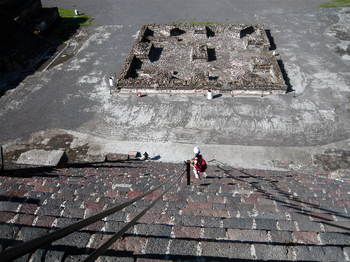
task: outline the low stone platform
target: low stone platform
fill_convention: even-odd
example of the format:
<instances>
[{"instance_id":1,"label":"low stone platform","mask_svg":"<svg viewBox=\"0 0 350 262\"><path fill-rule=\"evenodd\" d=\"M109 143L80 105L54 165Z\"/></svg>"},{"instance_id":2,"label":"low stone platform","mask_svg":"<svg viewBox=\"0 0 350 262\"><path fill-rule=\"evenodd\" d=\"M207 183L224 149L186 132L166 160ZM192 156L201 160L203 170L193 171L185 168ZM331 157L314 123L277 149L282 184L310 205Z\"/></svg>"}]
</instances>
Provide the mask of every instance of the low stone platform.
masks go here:
<instances>
[{"instance_id":1,"label":"low stone platform","mask_svg":"<svg viewBox=\"0 0 350 262\"><path fill-rule=\"evenodd\" d=\"M211 90L217 92L230 92L235 95L257 93L278 94L287 92L287 86L278 61L274 53L270 51L270 42L263 25L239 24L187 24L147 24L142 27L136 39L132 49L117 80L111 79L110 85L115 86L115 90L123 93L130 92L161 93L186 93L201 92Z\"/></svg>"},{"instance_id":2,"label":"low stone platform","mask_svg":"<svg viewBox=\"0 0 350 262\"><path fill-rule=\"evenodd\" d=\"M346 181L329 178L327 173L319 173L315 174L291 171L244 170L227 166L209 166L207 172L209 176L200 180L193 180L190 186L186 186L186 177L182 178L176 187L168 193L131 229L99 258L99 261L196 261L226 261L231 258L240 261L254 260L259 261L347 261L350 254L349 244L350 218L350 184ZM20 170L5 173L0 179L0 250L45 234L54 229L63 227L129 200L157 185L175 173L181 174L185 167L181 164L156 163L151 161L127 160L129 161L108 162L60 169L48 168ZM98 222L19 259L18 261L81 261L108 239L160 195L162 191L156 191L150 195L130 206Z\"/></svg>"}]
</instances>

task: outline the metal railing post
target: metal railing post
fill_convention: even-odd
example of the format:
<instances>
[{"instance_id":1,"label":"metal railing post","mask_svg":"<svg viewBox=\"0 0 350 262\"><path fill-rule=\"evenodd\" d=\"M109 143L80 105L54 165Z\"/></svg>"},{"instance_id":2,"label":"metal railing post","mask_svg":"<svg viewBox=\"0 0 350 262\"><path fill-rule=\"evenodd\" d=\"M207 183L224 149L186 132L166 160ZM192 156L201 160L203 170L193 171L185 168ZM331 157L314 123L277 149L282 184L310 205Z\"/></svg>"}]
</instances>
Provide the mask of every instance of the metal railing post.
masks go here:
<instances>
[{"instance_id":1,"label":"metal railing post","mask_svg":"<svg viewBox=\"0 0 350 262\"><path fill-rule=\"evenodd\" d=\"M187 160L186 164L187 168L186 170L187 172L187 185L190 185L190 160Z\"/></svg>"},{"instance_id":2,"label":"metal railing post","mask_svg":"<svg viewBox=\"0 0 350 262\"><path fill-rule=\"evenodd\" d=\"M3 152L3 148L1 145L1 173L4 173L4 161Z\"/></svg>"}]
</instances>

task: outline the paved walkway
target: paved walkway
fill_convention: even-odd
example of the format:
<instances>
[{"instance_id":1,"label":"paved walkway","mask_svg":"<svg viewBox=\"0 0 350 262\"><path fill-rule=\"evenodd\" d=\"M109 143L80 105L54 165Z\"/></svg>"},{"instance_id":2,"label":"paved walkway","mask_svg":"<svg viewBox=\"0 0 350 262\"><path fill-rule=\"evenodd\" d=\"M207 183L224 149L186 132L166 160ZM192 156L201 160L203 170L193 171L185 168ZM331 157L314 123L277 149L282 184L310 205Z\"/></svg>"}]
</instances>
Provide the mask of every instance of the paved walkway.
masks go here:
<instances>
[{"instance_id":1,"label":"paved walkway","mask_svg":"<svg viewBox=\"0 0 350 262\"><path fill-rule=\"evenodd\" d=\"M99 261L172 261L176 260L225 261L229 258L241 260L310 261L349 261L350 225L350 184L346 181L335 180L328 177L327 173L314 174L291 171L240 170L226 166L209 166L208 171L209 177L201 180L194 180L188 187L184 176L174 190L168 193L131 229L120 239L101 257ZM183 170L183 164L171 164L142 161L111 162L59 169L23 170L0 177L0 246L3 251L7 246L40 236L55 228L63 227L124 202L159 184L178 170ZM131 220L153 200L161 194L159 190L130 206L88 227L21 258L17 261L80 261L99 246Z\"/></svg>"},{"instance_id":2,"label":"paved walkway","mask_svg":"<svg viewBox=\"0 0 350 262\"><path fill-rule=\"evenodd\" d=\"M54 129L77 133L81 136L89 136L87 142L91 149L109 152L124 153L134 150L167 159L183 160L189 151L190 155L194 146L200 146L210 160L214 158L229 165L257 168L272 165L271 161L291 163L295 166L313 165L315 157L326 150L339 149L350 152L349 98L350 68L349 56L345 51L349 43L345 41L348 30L348 9L324 9L316 7L324 0L292 1L280 1L262 0L251 2L237 0L233 1L217 0L215 4L211 1L194 0L190 2L182 0L106 1L101 5L92 0L78 0L74 2L78 11L95 18L93 23L101 26L83 27L71 40L65 52L58 51L57 61L65 61L51 68L27 77L16 89L1 98L0 109L0 144L5 147L17 139L23 140ZM131 49L137 35L143 24L155 23L164 24L182 22L206 22L254 24L263 24L271 37L271 44L287 75L286 82L295 92L281 95L253 96L223 94L210 101L202 94L145 94L141 99L134 94L110 94L109 77L118 76ZM60 8L71 9L73 3L69 0L61 0ZM43 6L57 5L57 1L45 0ZM105 141L102 148L98 146L101 140Z\"/></svg>"}]
</instances>

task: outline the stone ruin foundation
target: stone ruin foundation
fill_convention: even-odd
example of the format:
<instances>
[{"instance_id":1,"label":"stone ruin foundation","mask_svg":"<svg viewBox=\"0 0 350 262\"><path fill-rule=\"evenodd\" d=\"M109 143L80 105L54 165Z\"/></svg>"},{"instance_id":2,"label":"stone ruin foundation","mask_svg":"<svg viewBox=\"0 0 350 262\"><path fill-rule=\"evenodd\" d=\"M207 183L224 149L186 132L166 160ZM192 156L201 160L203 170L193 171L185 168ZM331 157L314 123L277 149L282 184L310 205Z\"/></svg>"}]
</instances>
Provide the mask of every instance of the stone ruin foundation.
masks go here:
<instances>
[{"instance_id":1,"label":"stone ruin foundation","mask_svg":"<svg viewBox=\"0 0 350 262\"><path fill-rule=\"evenodd\" d=\"M148 24L143 25L116 83L117 90L123 92L191 92L211 90L215 92L250 93L285 93L287 89L282 73L275 56L269 51L270 43L265 31L263 25L239 24L241 25L225 24L195 25L187 24L166 25L162 24Z\"/></svg>"}]
</instances>

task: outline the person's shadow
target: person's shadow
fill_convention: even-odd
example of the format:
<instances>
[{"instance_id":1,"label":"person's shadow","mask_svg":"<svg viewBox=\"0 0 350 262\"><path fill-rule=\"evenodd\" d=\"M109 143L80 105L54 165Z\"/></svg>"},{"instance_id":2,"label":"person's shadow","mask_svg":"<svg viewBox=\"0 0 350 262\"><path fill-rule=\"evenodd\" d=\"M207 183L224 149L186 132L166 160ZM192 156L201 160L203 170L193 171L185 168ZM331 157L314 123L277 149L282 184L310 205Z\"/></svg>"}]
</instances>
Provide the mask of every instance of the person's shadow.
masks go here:
<instances>
[{"instance_id":1,"label":"person's shadow","mask_svg":"<svg viewBox=\"0 0 350 262\"><path fill-rule=\"evenodd\" d=\"M159 155L156 156L150 159L151 160L158 160L162 157Z\"/></svg>"},{"instance_id":2,"label":"person's shadow","mask_svg":"<svg viewBox=\"0 0 350 262\"><path fill-rule=\"evenodd\" d=\"M218 97L222 97L222 94L217 94L213 96L213 99L220 98Z\"/></svg>"}]
</instances>

